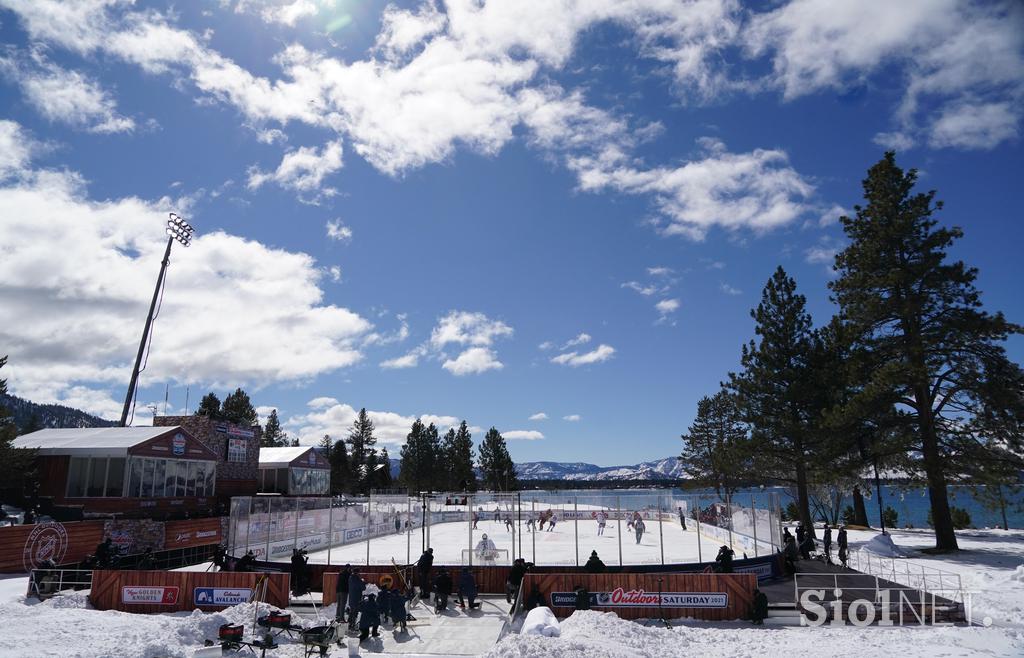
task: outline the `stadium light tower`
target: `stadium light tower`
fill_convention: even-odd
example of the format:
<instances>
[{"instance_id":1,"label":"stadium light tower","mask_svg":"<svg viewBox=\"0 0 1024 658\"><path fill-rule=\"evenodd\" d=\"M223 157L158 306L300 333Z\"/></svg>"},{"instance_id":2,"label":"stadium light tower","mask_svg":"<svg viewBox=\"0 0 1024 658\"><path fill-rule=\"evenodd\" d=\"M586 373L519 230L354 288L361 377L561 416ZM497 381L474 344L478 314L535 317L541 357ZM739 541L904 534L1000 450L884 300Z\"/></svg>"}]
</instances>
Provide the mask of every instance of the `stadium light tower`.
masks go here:
<instances>
[{"instance_id":1,"label":"stadium light tower","mask_svg":"<svg viewBox=\"0 0 1024 658\"><path fill-rule=\"evenodd\" d=\"M166 231L168 239L158 278L140 342L125 401L119 426L126 426L134 397L142 360L145 351L153 321L157 303L164 285L166 273L172 246L175 241L179 242L183 247L189 247L195 229L186 221L174 213L169 213Z\"/></svg>"}]
</instances>

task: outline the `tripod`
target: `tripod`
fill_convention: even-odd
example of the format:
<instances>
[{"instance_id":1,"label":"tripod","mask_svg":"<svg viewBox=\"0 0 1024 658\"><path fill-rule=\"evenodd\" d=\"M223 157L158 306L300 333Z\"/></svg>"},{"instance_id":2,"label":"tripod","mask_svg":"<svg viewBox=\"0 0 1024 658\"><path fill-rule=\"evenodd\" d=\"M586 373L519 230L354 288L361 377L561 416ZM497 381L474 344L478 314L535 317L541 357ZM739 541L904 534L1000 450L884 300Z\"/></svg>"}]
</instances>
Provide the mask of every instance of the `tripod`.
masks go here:
<instances>
[{"instance_id":1,"label":"tripod","mask_svg":"<svg viewBox=\"0 0 1024 658\"><path fill-rule=\"evenodd\" d=\"M671 628L671 625L665 617L662 606L663 592L663 578L659 577L657 580L658 586L658 599L659 621L668 628Z\"/></svg>"}]
</instances>

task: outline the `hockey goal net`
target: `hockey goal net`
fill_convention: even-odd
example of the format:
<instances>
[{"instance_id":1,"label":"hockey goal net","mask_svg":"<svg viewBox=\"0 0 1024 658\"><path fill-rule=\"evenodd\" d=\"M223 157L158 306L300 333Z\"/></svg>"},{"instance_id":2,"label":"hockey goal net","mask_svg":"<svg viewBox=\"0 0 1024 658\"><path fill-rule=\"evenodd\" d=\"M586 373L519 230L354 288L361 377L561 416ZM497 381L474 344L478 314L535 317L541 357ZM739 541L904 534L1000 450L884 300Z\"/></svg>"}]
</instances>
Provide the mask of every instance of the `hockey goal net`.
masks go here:
<instances>
[{"instance_id":1,"label":"hockey goal net","mask_svg":"<svg viewBox=\"0 0 1024 658\"><path fill-rule=\"evenodd\" d=\"M487 549L483 550L471 549L462 549L462 565L468 565L472 563L474 565L506 565L510 564L509 553L508 549Z\"/></svg>"}]
</instances>

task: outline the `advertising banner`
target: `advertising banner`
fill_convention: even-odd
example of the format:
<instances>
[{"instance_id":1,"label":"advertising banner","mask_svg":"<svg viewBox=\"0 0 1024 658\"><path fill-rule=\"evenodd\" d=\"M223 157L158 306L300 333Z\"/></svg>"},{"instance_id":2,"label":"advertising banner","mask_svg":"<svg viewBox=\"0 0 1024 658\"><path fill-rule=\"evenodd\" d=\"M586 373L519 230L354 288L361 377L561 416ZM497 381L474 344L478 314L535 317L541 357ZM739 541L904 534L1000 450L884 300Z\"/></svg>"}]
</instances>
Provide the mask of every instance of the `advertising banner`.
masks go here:
<instances>
[{"instance_id":1,"label":"advertising banner","mask_svg":"<svg viewBox=\"0 0 1024 658\"><path fill-rule=\"evenodd\" d=\"M215 588L205 587L198 587L193 589L193 603L197 606L230 606L248 602L251 597L251 589L244 588L240 589Z\"/></svg>"},{"instance_id":2,"label":"advertising banner","mask_svg":"<svg viewBox=\"0 0 1024 658\"><path fill-rule=\"evenodd\" d=\"M168 605L172 606L177 604L178 600L179 590L179 586L123 586L121 599L122 603L128 604Z\"/></svg>"},{"instance_id":3,"label":"advertising banner","mask_svg":"<svg viewBox=\"0 0 1024 658\"><path fill-rule=\"evenodd\" d=\"M661 592L647 592L642 589L629 589L617 588L610 592L590 592L590 605L596 607L656 607L660 606L675 608L727 608L729 602L727 593L715 592ZM552 607L575 607L576 596L575 592L553 592L551 596Z\"/></svg>"}]
</instances>

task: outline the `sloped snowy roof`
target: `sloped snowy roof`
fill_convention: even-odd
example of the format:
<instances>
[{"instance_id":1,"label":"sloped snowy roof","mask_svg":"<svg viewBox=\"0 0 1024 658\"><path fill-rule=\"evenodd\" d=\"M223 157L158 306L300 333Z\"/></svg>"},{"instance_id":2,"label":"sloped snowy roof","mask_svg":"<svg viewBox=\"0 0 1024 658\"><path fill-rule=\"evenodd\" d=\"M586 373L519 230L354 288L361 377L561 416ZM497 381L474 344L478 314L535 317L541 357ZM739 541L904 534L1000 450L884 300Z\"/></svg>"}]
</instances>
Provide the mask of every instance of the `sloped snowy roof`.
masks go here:
<instances>
[{"instance_id":1,"label":"sloped snowy roof","mask_svg":"<svg viewBox=\"0 0 1024 658\"><path fill-rule=\"evenodd\" d=\"M125 457L129 449L156 437L180 430L178 426L168 427L117 427L95 428L53 428L43 429L17 438L13 443L14 447L37 449L40 455L77 455Z\"/></svg>"},{"instance_id":2,"label":"sloped snowy roof","mask_svg":"<svg viewBox=\"0 0 1024 658\"><path fill-rule=\"evenodd\" d=\"M286 468L296 459L304 455L314 448L311 446L298 446L296 447L261 447L259 457L259 468L263 469L276 468Z\"/></svg>"}]
</instances>

